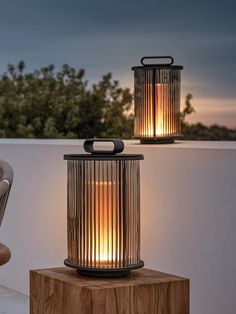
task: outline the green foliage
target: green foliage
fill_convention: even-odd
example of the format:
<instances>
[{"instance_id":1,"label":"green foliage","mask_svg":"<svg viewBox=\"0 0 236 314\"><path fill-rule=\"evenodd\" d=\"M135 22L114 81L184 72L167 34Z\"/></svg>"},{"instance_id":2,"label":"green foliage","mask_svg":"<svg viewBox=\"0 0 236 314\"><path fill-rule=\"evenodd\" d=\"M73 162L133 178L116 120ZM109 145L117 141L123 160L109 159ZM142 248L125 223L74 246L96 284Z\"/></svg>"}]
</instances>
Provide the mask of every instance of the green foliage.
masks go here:
<instances>
[{"instance_id":1,"label":"green foliage","mask_svg":"<svg viewBox=\"0 0 236 314\"><path fill-rule=\"evenodd\" d=\"M191 100L193 99L193 95L190 93L189 92L186 96L185 102L185 106L182 112L181 113L181 120L184 124L184 121L186 116L191 114L195 112L195 110L193 106L191 104Z\"/></svg>"},{"instance_id":2,"label":"green foliage","mask_svg":"<svg viewBox=\"0 0 236 314\"><path fill-rule=\"evenodd\" d=\"M7 72L0 77L0 137L11 138L75 138L108 137L132 138L133 134L133 124L134 118L131 111L132 103L132 94L128 88L121 88L118 81L113 79L111 73L104 75L98 83L93 85L89 89L85 76L85 72L83 69L77 70L65 64L60 71L56 71L54 65L49 65L31 73L25 73L25 64L22 60L17 66L10 64L8 66ZM236 130L221 127L215 124L209 127L199 123L193 125L186 122L186 117L196 112L191 103L193 98L192 94L186 94L185 106L181 114L181 123L183 139L188 140L236 140Z\"/></svg>"},{"instance_id":3,"label":"green foliage","mask_svg":"<svg viewBox=\"0 0 236 314\"><path fill-rule=\"evenodd\" d=\"M16 66L9 64L7 72L2 75L0 79L0 137L13 138L78 138L101 137L112 137L131 138L133 133L133 116L131 112L132 100L132 95L129 89L120 87L118 81L112 79L112 75L109 73L103 76L101 80L90 88L88 88L84 70L77 70L65 64L60 71L56 72L53 64L30 73L25 73L25 65L22 61Z\"/></svg>"},{"instance_id":4,"label":"green foliage","mask_svg":"<svg viewBox=\"0 0 236 314\"><path fill-rule=\"evenodd\" d=\"M186 97L185 102L185 106L182 112L181 113L181 128L183 137L181 137L185 140L227 140L231 141L232 140L236 140L236 129L231 129L214 124L209 127L204 125L201 123L194 124L190 124L185 121L186 116L187 116L195 112L195 110L191 104L191 101L193 98L192 94L187 94Z\"/></svg>"}]
</instances>

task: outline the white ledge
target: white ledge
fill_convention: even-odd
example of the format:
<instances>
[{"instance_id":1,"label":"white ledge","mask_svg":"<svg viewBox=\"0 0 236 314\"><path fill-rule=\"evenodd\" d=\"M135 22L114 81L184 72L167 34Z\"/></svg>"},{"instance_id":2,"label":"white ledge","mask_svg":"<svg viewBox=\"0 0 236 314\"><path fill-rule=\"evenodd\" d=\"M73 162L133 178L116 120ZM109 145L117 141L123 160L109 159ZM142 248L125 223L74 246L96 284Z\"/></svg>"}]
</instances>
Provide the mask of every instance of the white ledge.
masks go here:
<instances>
[{"instance_id":1,"label":"white ledge","mask_svg":"<svg viewBox=\"0 0 236 314\"><path fill-rule=\"evenodd\" d=\"M134 147L132 146L151 149L155 148L156 149L193 149L224 150L236 150L236 141L181 141L177 141L173 144L140 144L138 140L124 140L126 147ZM7 139L9 138L3 139L3 137L0 141L0 146L5 144L10 145L39 145L72 146L82 146L85 139Z\"/></svg>"}]
</instances>

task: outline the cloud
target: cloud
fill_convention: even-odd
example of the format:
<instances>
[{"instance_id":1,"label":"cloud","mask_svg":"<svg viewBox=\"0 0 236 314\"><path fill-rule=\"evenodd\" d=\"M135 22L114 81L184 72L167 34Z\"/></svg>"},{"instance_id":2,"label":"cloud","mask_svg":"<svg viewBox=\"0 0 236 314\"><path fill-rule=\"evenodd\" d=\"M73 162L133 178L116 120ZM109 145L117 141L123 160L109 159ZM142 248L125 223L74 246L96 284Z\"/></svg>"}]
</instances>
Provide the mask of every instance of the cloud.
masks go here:
<instances>
[{"instance_id":1,"label":"cloud","mask_svg":"<svg viewBox=\"0 0 236 314\"><path fill-rule=\"evenodd\" d=\"M192 1L186 0L172 1L148 0L144 2L139 0L119 1L102 0L98 1L58 0L25 0L19 1L9 0L0 2L0 31L1 49L0 53L1 69L9 62L15 63L22 59L26 61L29 70L50 63L54 63L59 66L66 62L73 66L86 68L89 80L94 81L109 70L124 84L128 84L132 89L133 83L133 74L130 70L131 66L138 65L141 57L145 55L174 55L177 64L184 65L183 78L183 95L190 91L196 98L213 99L236 99L236 64L235 60L236 50L236 39L235 35L236 23L235 14L236 2L232 0L218 1ZM215 106L210 102L206 103L213 112Z\"/></svg>"}]
</instances>

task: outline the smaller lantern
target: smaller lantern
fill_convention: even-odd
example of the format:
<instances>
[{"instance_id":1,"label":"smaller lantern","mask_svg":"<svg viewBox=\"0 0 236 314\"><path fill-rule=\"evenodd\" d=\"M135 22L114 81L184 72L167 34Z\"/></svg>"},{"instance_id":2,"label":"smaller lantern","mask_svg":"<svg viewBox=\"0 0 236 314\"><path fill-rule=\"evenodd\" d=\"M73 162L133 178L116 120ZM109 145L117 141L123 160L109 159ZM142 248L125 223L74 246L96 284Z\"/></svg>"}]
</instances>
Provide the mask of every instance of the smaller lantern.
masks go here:
<instances>
[{"instance_id":1,"label":"smaller lantern","mask_svg":"<svg viewBox=\"0 0 236 314\"><path fill-rule=\"evenodd\" d=\"M133 269L143 267L144 264L140 257L140 162L144 155L136 155L116 154L122 152L124 148L124 143L120 140L93 139L84 141L84 150L91 154L69 155L65 155L64 158L67 162L68 176L67 203L68 235L68 259L65 260L65 265L75 268L80 274L103 277L114 277L127 275ZM97 150L93 147L95 142L112 142L115 147L111 150Z\"/></svg>"},{"instance_id":2,"label":"smaller lantern","mask_svg":"<svg viewBox=\"0 0 236 314\"><path fill-rule=\"evenodd\" d=\"M140 139L142 144L149 143L173 143L175 139L180 136L180 86L182 66L173 65L174 59L169 56L162 56L158 57L142 57L141 62L142 66L131 67L134 72L134 96L135 118L135 124L134 137ZM170 63L154 64L145 64L144 59L170 59Z\"/></svg>"}]
</instances>

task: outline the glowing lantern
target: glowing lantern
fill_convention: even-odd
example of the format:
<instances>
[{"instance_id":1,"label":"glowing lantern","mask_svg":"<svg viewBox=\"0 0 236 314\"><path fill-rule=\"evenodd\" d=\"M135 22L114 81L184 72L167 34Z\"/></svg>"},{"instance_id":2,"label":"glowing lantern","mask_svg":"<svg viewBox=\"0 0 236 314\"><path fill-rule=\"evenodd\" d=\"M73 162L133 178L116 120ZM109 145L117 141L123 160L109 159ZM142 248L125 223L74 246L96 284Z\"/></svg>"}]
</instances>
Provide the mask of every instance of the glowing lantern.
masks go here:
<instances>
[{"instance_id":1,"label":"glowing lantern","mask_svg":"<svg viewBox=\"0 0 236 314\"><path fill-rule=\"evenodd\" d=\"M142 66L132 67L134 71L134 94L135 116L135 128L134 132L135 138L141 139L141 143L173 143L175 139L180 136L180 86L182 66L173 65L174 59L169 56L162 56L160 57L142 57L141 62ZM145 64L144 59L171 59L170 63L156 64Z\"/></svg>"},{"instance_id":2,"label":"glowing lantern","mask_svg":"<svg viewBox=\"0 0 236 314\"><path fill-rule=\"evenodd\" d=\"M128 274L132 269L143 267L144 263L140 259L140 162L143 158L143 155L138 155L116 154L122 152L124 148L124 143L120 140L91 139L84 142L84 150L91 154L69 155L63 157L67 160L68 170L68 258L65 262L65 265L76 268L80 274L95 276L108 277L123 276ZM97 150L93 147L95 142L112 142L115 147L111 150Z\"/></svg>"}]
</instances>

